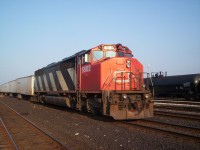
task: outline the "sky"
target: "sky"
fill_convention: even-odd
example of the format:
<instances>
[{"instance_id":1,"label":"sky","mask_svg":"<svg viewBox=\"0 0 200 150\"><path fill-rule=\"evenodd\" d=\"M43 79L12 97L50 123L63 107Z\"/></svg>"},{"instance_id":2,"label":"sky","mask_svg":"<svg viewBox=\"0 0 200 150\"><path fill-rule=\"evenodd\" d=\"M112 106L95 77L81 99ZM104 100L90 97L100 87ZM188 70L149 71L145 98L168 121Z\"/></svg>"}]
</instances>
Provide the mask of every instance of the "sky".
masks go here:
<instances>
[{"instance_id":1,"label":"sky","mask_svg":"<svg viewBox=\"0 0 200 150\"><path fill-rule=\"evenodd\" d=\"M200 0L136 0L58 0L0 0L0 84L22 77L34 74L34 71L54 62L60 61L60 60L84 49L86 50L101 44L114 44L120 43L127 46L133 51L134 57L138 59L144 66L144 71L148 71L148 65L150 72L167 71L168 75L178 75L185 74L200 73Z\"/></svg>"}]
</instances>

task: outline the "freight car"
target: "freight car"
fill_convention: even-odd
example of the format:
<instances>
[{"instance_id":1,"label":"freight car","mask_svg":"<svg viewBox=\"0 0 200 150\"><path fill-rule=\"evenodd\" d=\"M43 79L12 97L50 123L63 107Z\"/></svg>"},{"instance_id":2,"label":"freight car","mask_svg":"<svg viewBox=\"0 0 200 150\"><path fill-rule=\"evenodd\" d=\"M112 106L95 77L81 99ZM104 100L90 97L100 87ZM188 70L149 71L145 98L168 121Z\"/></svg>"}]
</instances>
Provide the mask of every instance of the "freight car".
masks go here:
<instances>
[{"instance_id":1,"label":"freight car","mask_svg":"<svg viewBox=\"0 0 200 150\"><path fill-rule=\"evenodd\" d=\"M15 80L9 82L2 85L0 85L0 93L5 95L17 97L19 99L28 99L34 96L34 76L32 75L30 76L19 78Z\"/></svg>"},{"instance_id":2,"label":"freight car","mask_svg":"<svg viewBox=\"0 0 200 150\"><path fill-rule=\"evenodd\" d=\"M151 73L151 82L148 78L148 84L151 86L149 86L152 91L154 90L154 96L157 97L165 97L184 98L190 100L199 100L200 98L200 74L191 74L185 75L167 76L163 74L165 73L161 72L156 72L158 73ZM145 82L147 82L147 79L145 79Z\"/></svg>"},{"instance_id":3,"label":"freight car","mask_svg":"<svg viewBox=\"0 0 200 150\"><path fill-rule=\"evenodd\" d=\"M137 59L132 57L132 51L127 47L120 44L103 44L88 50L84 50L77 53L72 56L66 58L59 62L50 64L45 67L35 71L35 92L34 101L47 103L50 104L68 107L82 111L83 110L94 113L100 113L107 116L110 116L117 120L130 119L138 119L153 116L153 107L152 96L149 90L146 90L143 85L143 66Z\"/></svg>"}]
</instances>

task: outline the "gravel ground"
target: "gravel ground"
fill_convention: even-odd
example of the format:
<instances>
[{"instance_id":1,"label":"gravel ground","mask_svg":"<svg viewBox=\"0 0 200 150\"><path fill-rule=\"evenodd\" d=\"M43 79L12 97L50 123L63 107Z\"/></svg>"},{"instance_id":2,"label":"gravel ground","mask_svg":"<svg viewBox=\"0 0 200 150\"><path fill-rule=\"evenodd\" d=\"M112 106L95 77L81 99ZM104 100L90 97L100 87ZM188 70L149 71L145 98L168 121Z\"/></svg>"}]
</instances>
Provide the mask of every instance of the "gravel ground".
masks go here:
<instances>
[{"instance_id":1,"label":"gravel ground","mask_svg":"<svg viewBox=\"0 0 200 150\"><path fill-rule=\"evenodd\" d=\"M115 150L120 149L125 150L125 149L129 150L154 149L190 149L194 150L196 149L200 149L200 143L191 141L184 139L172 137L169 135L165 135L142 128L138 127L133 127L125 125L119 121L115 121L111 118L100 116L96 116L86 113L80 113L80 112L67 109L31 103L28 101L22 100L18 100L14 98L5 97L0 99L2 101L10 106L44 130L64 143L69 147L74 150L103 149Z\"/></svg>"}]
</instances>

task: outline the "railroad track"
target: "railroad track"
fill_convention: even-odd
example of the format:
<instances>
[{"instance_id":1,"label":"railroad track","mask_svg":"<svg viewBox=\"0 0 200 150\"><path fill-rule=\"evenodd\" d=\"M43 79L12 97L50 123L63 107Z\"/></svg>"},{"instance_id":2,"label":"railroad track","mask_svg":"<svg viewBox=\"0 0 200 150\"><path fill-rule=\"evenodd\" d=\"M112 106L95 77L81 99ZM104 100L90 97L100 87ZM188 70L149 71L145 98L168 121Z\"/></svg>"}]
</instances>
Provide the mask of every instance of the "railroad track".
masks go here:
<instances>
[{"instance_id":1,"label":"railroad track","mask_svg":"<svg viewBox=\"0 0 200 150\"><path fill-rule=\"evenodd\" d=\"M190 101L177 101L173 100L175 101L171 100L154 100L154 108L160 108L167 109L180 110L196 112L200 112L200 102Z\"/></svg>"},{"instance_id":2,"label":"railroad track","mask_svg":"<svg viewBox=\"0 0 200 150\"><path fill-rule=\"evenodd\" d=\"M15 150L17 146L18 149L41 149L45 150L54 149L61 149L59 150L70 149L65 145L63 144L59 141L48 134L41 130L35 125L31 122L29 121L14 110L7 105L2 102L0 102L0 115L3 121L4 121L4 125L10 133L10 137L12 137L13 141L16 143L14 148ZM9 144L9 140L6 140L5 144L6 146L8 142ZM5 133L4 132L5 139L8 139ZM3 129L2 132L3 134Z\"/></svg>"},{"instance_id":3,"label":"railroad track","mask_svg":"<svg viewBox=\"0 0 200 150\"><path fill-rule=\"evenodd\" d=\"M200 106L200 102L194 101L186 101L172 100L154 100L154 103L165 103L178 104L182 104L195 105Z\"/></svg>"},{"instance_id":4,"label":"railroad track","mask_svg":"<svg viewBox=\"0 0 200 150\"><path fill-rule=\"evenodd\" d=\"M194 101L189 101L171 100L154 100L154 114L158 116L166 116L170 117L183 118L189 120L195 120L200 121L200 102Z\"/></svg>"},{"instance_id":5,"label":"railroad track","mask_svg":"<svg viewBox=\"0 0 200 150\"><path fill-rule=\"evenodd\" d=\"M186 139L200 142L200 128L189 127L185 126L179 125L163 122L157 121L146 119L145 120L129 121L124 121L122 122L129 125L152 130L153 131L158 132L162 134L168 134L174 137L178 137Z\"/></svg>"},{"instance_id":6,"label":"railroad track","mask_svg":"<svg viewBox=\"0 0 200 150\"><path fill-rule=\"evenodd\" d=\"M12 137L8 131L4 123L0 117L0 149L5 149L18 150L18 148L12 138Z\"/></svg>"},{"instance_id":7,"label":"railroad track","mask_svg":"<svg viewBox=\"0 0 200 150\"><path fill-rule=\"evenodd\" d=\"M190 112L183 111L179 112L181 111L178 112L174 110L158 109L154 109L154 115L160 116L164 116L176 118L180 118L188 120L193 120L200 121L200 113Z\"/></svg>"}]
</instances>

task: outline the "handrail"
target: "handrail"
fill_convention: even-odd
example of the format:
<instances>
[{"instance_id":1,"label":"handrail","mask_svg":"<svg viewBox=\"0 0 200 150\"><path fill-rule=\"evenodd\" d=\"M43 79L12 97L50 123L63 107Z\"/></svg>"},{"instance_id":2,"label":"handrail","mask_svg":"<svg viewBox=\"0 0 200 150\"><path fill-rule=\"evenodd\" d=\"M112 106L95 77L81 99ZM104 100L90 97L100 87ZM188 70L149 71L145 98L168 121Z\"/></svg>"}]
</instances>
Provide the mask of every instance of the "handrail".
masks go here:
<instances>
[{"instance_id":1,"label":"handrail","mask_svg":"<svg viewBox=\"0 0 200 150\"><path fill-rule=\"evenodd\" d=\"M134 87L132 87L133 85L133 81L132 83L133 78L138 79L139 83L138 82L138 87L142 88L140 87L142 87L142 83L141 78L142 80L141 74L143 73L137 73L139 74L135 73L135 74L132 72L127 72L121 71L123 72L115 73L117 74L115 75L120 74L122 75L115 78L120 78L121 82L121 90L125 89L125 83L126 85L127 81L130 86L130 90L132 90L136 88L136 82L134 79ZM126 79L127 78L123 75L126 73L128 74L128 78ZM117 83L116 81L115 83Z\"/></svg>"},{"instance_id":2,"label":"handrail","mask_svg":"<svg viewBox=\"0 0 200 150\"><path fill-rule=\"evenodd\" d=\"M107 83L109 79L112 74L112 71L110 71L110 72L106 78L103 84L102 89L104 90L109 89L109 86L105 86L111 84L111 82L115 81L114 82L115 86L115 91L117 88L117 84L120 84L121 86L121 90L125 90L126 89L125 86L128 85L130 86L130 90L133 90L138 88L141 89L143 85L141 84L143 83L142 80L142 74L144 73L139 73L127 72L129 71L125 72L126 71L117 72L113 78L109 81L109 83ZM125 76L126 75L128 76Z\"/></svg>"}]
</instances>

